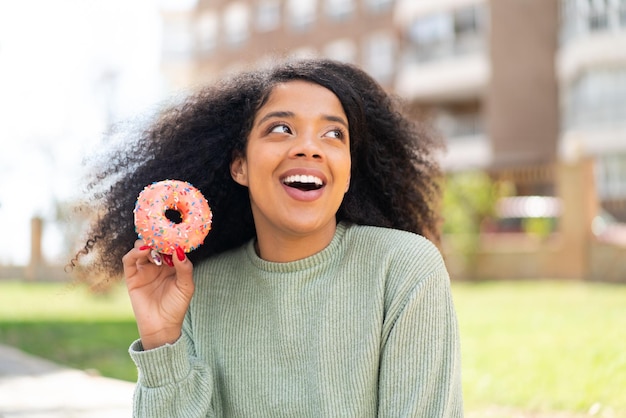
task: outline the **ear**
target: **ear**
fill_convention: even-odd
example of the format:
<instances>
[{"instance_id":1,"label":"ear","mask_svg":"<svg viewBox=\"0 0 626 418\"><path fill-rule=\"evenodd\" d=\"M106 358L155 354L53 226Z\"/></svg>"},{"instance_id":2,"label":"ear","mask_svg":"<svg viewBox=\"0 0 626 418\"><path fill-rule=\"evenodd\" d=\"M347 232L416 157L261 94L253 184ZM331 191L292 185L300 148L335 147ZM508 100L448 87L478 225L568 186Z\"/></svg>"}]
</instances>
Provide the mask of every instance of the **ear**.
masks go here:
<instances>
[{"instance_id":1,"label":"ear","mask_svg":"<svg viewBox=\"0 0 626 418\"><path fill-rule=\"evenodd\" d=\"M348 192L350 186L350 182L351 178L349 175L347 182L346 181L346 186L344 192L344 194Z\"/></svg>"},{"instance_id":2,"label":"ear","mask_svg":"<svg viewBox=\"0 0 626 418\"><path fill-rule=\"evenodd\" d=\"M244 157L240 156L235 156L232 161L230 165L230 170L231 176L235 182L243 186L248 186L247 163Z\"/></svg>"}]
</instances>

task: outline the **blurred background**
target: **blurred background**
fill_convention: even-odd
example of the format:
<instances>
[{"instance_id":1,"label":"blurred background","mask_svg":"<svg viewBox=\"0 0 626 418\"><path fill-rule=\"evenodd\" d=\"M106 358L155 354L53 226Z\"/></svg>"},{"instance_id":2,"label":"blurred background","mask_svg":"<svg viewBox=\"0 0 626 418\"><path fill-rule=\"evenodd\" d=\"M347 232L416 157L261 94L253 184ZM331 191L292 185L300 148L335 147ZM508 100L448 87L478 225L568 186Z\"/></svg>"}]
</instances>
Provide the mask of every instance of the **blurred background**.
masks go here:
<instances>
[{"instance_id":1,"label":"blurred background","mask_svg":"<svg viewBox=\"0 0 626 418\"><path fill-rule=\"evenodd\" d=\"M626 331L626 125L626 0L38 0L0 0L0 342L60 363L128 381L136 380L136 371L125 349L136 336L136 326L122 285L102 294L73 287L64 266L82 245L83 175L92 163L85 159L97 152L117 125L135 122L159 109L163 102L234 71L288 57L323 56L358 64L405 102L411 118L435 126L448 147L439 157L444 169L441 248L450 270L462 341L464 393L468 417L626 417Z\"/></svg>"},{"instance_id":2,"label":"blurred background","mask_svg":"<svg viewBox=\"0 0 626 418\"><path fill-rule=\"evenodd\" d=\"M404 99L412 116L432 124L442 133L448 149L440 157L447 174L443 247L455 278L555 277L616 281L626 281L624 254L626 210L626 0L287 0L193 1L1 0L0 5L0 251L0 277L23 275L33 278L63 277L59 269L80 244L80 220L72 219L72 209L81 201L83 160L101 146L103 135L114 125L154 110L160 101L206 83L232 71L292 56L324 56L361 65L390 91Z\"/></svg>"}]
</instances>

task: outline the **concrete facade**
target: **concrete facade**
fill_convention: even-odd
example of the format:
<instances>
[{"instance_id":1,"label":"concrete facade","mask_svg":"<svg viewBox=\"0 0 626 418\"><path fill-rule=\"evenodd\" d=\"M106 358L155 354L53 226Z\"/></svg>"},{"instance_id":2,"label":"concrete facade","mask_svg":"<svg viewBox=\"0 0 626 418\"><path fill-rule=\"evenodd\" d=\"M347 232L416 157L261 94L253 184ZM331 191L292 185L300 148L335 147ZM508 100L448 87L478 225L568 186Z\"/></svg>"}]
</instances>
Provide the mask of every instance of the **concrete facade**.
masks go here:
<instances>
[{"instance_id":1,"label":"concrete facade","mask_svg":"<svg viewBox=\"0 0 626 418\"><path fill-rule=\"evenodd\" d=\"M494 159L492 163L495 167L525 166L557 162L559 127L559 113L558 90L554 59L558 46L558 13L557 2L553 0L498 0L490 3L491 17L491 32L489 45L491 68L491 78L486 94L487 117L487 132L492 146Z\"/></svg>"}]
</instances>

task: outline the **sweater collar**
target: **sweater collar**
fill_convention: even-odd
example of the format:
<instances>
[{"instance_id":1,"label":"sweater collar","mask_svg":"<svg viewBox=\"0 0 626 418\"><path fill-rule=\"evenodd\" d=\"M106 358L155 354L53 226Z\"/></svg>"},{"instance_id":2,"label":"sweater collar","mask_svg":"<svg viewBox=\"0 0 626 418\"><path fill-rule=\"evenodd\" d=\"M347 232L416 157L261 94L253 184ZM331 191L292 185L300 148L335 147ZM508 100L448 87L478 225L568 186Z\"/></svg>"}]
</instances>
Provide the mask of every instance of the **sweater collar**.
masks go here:
<instances>
[{"instance_id":1,"label":"sweater collar","mask_svg":"<svg viewBox=\"0 0 626 418\"><path fill-rule=\"evenodd\" d=\"M319 252L303 259L283 263L266 261L259 257L255 250L254 239L248 242L245 249L247 257L252 264L257 268L264 271L286 273L304 270L323 264L328 261L337 256L340 247L344 236L349 226L343 222L338 222L335 233L329 245Z\"/></svg>"}]
</instances>

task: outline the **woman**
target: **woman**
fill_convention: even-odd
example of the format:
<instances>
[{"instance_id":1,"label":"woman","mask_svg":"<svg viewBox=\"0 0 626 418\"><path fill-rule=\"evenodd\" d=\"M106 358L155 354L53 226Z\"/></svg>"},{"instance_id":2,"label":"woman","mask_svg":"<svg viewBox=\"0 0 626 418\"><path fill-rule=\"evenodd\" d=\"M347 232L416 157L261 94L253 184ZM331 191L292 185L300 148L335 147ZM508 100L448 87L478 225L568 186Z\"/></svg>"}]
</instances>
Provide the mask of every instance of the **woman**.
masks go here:
<instances>
[{"instance_id":1,"label":"woman","mask_svg":"<svg viewBox=\"0 0 626 418\"><path fill-rule=\"evenodd\" d=\"M262 417L379 416L462 417L458 332L446 268L436 247L424 237L436 238L437 168L432 159L434 141L416 129L379 85L357 67L328 60L304 60L280 65L268 70L244 73L201 91L165 112L135 144L123 151L97 179L111 179L111 190L100 196L105 214L92 226L100 267L110 274L119 272L119 259L123 257L123 271L141 337L129 349L139 371L133 414L139 417L257 416ZM213 211L213 228L202 247L188 255L179 250L168 265L156 265L150 256L151 249L135 239L131 214L136 196L147 183L171 177L191 182L205 194Z\"/></svg>"}]
</instances>

